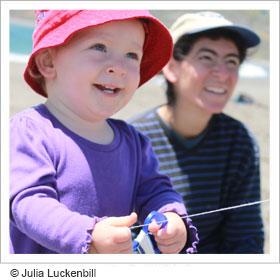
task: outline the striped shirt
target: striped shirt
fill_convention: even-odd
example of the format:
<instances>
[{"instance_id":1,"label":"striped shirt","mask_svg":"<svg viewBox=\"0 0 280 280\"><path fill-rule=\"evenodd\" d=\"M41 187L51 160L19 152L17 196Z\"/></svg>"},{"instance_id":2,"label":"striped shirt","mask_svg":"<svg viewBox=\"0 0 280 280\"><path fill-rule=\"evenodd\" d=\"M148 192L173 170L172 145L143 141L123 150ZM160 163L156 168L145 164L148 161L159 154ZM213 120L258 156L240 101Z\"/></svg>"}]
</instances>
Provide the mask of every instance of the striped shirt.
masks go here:
<instances>
[{"instance_id":1,"label":"striped shirt","mask_svg":"<svg viewBox=\"0 0 280 280\"><path fill-rule=\"evenodd\" d=\"M160 171L169 176L175 189L181 194L190 215L198 213L260 200L260 185L259 150L255 139L248 129L240 122L222 113L214 115L206 131L195 139L187 140L166 126L154 109L145 115L133 120L132 124L140 131L151 140L152 145L160 163ZM193 217L193 224L197 227L200 241L198 247L198 253L263 253L264 235L260 206L256 205L242 208L200 216Z\"/></svg>"}]
</instances>

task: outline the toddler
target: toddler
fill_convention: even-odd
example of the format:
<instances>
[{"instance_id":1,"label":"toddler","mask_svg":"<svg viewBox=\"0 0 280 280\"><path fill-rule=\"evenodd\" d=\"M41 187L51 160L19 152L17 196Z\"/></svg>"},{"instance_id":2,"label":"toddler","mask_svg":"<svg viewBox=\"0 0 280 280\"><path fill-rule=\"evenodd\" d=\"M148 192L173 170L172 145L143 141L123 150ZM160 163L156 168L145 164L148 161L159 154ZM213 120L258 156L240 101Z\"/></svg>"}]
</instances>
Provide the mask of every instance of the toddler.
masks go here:
<instances>
[{"instance_id":1,"label":"toddler","mask_svg":"<svg viewBox=\"0 0 280 280\"><path fill-rule=\"evenodd\" d=\"M11 119L10 132L11 167L10 218L11 253L132 253L131 227L137 220L141 223L151 211L155 210L165 214L168 220L167 228L161 230L155 222L150 225L149 230L153 234L159 250L163 253L195 252L198 240L196 231L188 217L183 219L179 216L186 216L186 211L180 196L173 190L169 178L158 173L158 163L148 140L131 126L122 121L109 118L128 103L137 88L158 73L169 59L172 51L172 40L166 28L146 10L41 10L36 12L36 26L33 36L33 50L24 73L25 80L34 91L47 98L46 103L35 106L17 114Z\"/></svg>"}]
</instances>

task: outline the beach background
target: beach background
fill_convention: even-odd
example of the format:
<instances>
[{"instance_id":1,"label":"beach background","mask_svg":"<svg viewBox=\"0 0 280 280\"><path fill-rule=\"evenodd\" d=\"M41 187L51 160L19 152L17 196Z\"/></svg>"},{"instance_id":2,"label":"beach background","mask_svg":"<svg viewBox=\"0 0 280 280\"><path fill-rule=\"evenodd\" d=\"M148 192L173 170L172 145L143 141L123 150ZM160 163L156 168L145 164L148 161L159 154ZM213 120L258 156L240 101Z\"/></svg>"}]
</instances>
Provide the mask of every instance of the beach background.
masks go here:
<instances>
[{"instance_id":1,"label":"beach background","mask_svg":"<svg viewBox=\"0 0 280 280\"><path fill-rule=\"evenodd\" d=\"M222 11L215 11L221 13L230 19L240 24L249 26L259 34L262 40L262 43L256 52L244 64L240 70L240 79L234 94L227 106L225 112L246 124L255 135L260 147L261 169L261 190L262 199L269 199L269 190L270 186L269 173L269 126L270 122L269 117L269 41L269 12L264 10L244 10L240 11L234 10L224 10ZM26 61L28 52L30 51L31 45L26 46L24 40L28 40L30 45L31 37L25 38L23 32L13 33L11 28L10 36L10 116L28 107L45 101L45 99L34 93L25 83L22 76ZM139 89L138 89L130 103L113 117L128 120L139 114L143 113L154 107L165 103L164 85L164 81L161 75L158 75ZM23 11L18 10L10 12L11 23L28 28L32 28L34 23L34 12L27 10ZM151 12L165 23L168 28L179 15L187 12L182 10L152 10ZM265 228L265 253L269 253L270 241L269 229L270 225L269 202L262 205L262 212Z\"/></svg>"}]
</instances>

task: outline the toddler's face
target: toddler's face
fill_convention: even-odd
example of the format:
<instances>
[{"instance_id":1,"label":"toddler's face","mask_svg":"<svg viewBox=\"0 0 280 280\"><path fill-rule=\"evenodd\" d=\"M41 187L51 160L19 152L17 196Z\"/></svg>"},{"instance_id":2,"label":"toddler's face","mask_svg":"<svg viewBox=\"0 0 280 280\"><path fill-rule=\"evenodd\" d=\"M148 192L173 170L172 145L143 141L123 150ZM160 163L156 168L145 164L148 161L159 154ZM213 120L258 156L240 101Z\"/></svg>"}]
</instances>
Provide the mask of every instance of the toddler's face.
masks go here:
<instances>
[{"instance_id":1,"label":"toddler's face","mask_svg":"<svg viewBox=\"0 0 280 280\"><path fill-rule=\"evenodd\" d=\"M143 48L145 37L144 29L140 21L134 20L126 20L107 23L96 27L88 28L78 33L64 46L60 47L54 52L53 59L53 66L56 73L55 77L51 80L48 94L50 99L58 105L66 107L83 119L90 121L104 119L112 115L118 111L128 103L138 86L140 79L140 66L143 53Z\"/></svg>"}]
</instances>

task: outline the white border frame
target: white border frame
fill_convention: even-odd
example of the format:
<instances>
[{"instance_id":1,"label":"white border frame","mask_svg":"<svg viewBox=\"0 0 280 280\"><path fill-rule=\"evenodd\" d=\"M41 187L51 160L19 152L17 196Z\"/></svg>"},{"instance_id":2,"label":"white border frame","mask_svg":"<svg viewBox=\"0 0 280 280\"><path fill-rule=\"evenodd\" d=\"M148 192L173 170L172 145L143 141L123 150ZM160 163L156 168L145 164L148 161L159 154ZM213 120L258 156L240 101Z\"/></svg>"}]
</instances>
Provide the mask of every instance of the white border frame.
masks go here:
<instances>
[{"instance_id":1,"label":"white border frame","mask_svg":"<svg viewBox=\"0 0 280 280\"><path fill-rule=\"evenodd\" d=\"M67 1L67 9L92 8L109 9L135 9L166 10L170 9L175 10L196 10L219 10L223 9L228 10L232 9L237 10L251 10L252 8L256 10L269 10L270 14L270 52L271 56L270 63L270 155L270 215L271 219L270 236L270 254L258 255L153 255L23 255L13 255L9 254L9 238L8 234L9 222L7 218L9 211L9 140L9 54L9 31L7 27L9 26L9 10L21 10L44 9L49 6L52 9L65 9L65 2L55 1L5 1L1 3L1 62L2 66L1 81L1 200L1 262L7 263L96 263L182 263L279 263L279 157L279 116L279 58L279 1L222 1L131 1L108 1L104 2L90 1Z\"/></svg>"}]
</instances>

